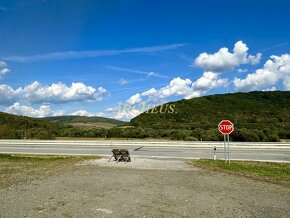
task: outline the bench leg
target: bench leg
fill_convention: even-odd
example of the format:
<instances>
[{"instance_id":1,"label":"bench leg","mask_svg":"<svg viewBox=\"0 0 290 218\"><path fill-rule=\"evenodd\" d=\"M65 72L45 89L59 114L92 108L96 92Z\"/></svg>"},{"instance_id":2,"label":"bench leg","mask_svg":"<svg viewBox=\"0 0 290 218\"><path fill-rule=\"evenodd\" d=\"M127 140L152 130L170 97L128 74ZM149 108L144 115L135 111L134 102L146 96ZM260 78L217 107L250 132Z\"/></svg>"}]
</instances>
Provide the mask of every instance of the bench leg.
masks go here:
<instances>
[{"instance_id":1,"label":"bench leg","mask_svg":"<svg viewBox=\"0 0 290 218\"><path fill-rule=\"evenodd\" d=\"M108 164L110 161L114 156L115 155L111 156L109 160L108 159Z\"/></svg>"},{"instance_id":2,"label":"bench leg","mask_svg":"<svg viewBox=\"0 0 290 218\"><path fill-rule=\"evenodd\" d=\"M125 161L126 164L127 162L130 158L129 156L128 156Z\"/></svg>"},{"instance_id":3,"label":"bench leg","mask_svg":"<svg viewBox=\"0 0 290 218\"><path fill-rule=\"evenodd\" d=\"M117 160L117 164L119 161L122 157L122 155L120 155Z\"/></svg>"}]
</instances>

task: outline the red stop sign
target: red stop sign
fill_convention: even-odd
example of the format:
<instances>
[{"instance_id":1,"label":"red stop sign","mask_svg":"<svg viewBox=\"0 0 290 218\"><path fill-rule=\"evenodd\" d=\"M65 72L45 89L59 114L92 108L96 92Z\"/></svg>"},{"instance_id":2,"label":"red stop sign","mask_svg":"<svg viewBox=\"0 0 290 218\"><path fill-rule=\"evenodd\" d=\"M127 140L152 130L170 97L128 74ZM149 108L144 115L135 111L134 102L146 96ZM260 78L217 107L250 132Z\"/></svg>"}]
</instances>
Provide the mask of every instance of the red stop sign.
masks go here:
<instances>
[{"instance_id":1,"label":"red stop sign","mask_svg":"<svg viewBox=\"0 0 290 218\"><path fill-rule=\"evenodd\" d=\"M228 134L232 133L234 130L234 124L228 120L223 120L218 124L218 128L221 133L225 135Z\"/></svg>"}]
</instances>

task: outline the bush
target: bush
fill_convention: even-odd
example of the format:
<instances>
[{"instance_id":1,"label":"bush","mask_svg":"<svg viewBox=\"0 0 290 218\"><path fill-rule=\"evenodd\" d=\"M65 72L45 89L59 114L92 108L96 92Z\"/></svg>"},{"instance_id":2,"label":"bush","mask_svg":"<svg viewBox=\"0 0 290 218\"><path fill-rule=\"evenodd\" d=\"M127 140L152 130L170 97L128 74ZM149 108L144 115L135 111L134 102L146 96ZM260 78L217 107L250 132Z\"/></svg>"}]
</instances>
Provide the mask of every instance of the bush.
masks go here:
<instances>
[{"instance_id":1,"label":"bush","mask_svg":"<svg viewBox=\"0 0 290 218\"><path fill-rule=\"evenodd\" d=\"M195 137L191 136L186 136L184 140L187 141L197 141L199 140Z\"/></svg>"}]
</instances>

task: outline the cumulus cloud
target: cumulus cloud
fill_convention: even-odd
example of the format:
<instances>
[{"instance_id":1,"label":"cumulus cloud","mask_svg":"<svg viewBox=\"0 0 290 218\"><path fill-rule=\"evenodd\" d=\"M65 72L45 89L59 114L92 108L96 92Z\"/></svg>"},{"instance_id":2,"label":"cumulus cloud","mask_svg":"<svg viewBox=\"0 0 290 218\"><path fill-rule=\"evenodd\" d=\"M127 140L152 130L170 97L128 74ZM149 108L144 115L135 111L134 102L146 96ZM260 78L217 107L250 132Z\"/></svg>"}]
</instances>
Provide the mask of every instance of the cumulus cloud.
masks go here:
<instances>
[{"instance_id":1,"label":"cumulus cloud","mask_svg":"<svg viewBox=\"0 0 290 218\"><path fill-rule=\"evenodd\" d=\"M21 105L21 104L17 102L15 103L7 108L6 108L5 112L18 115L21 115L33 117L39 117L56 116L60 116L64 114L64 112L62 111L53 111L50 107L50 105L46 104L41 105L38 109L36 109L30 106Z\"/></svg>"},{"instance_id":2,"label":"cumulus cloud","mask_svg":"<svg viewBox=\"0 0 290 218\"><path fill-rule=\"evenodd\" d=\"M286 76L283 82L283 83L285 90L290 91L290 75L289 75L287 76Z\"/></svg>"},{"instance_id":3,"label":"cumulus cloud","mask_svg":"<svg viewBox=\"0 0 290 218\"><path fill-rule=\"evenodd\" d=\"M205 52L200 54L194 61L194 65L201 68L205 71L218 72L224 72L232 70L236 67L237 67L243 64L257 64L260 60L262 55L263 54L259 53L256 55L248 55L248 46L241 41L239 41L235 43L234 47L233 52L230 52L228 48L222 48L217 52L213 54L209 54Z\"/></svg>"},{"instance_id":4,"label":"cumulus cloud","mask_svg":"<svg viewBox=\"0 0 290 218\"><path fill-rule=\"evenodd\" d=\"M128 121L135 117L139 115L142 111L132 108L134 109L131 109L127 111L122 111L112 114L111 114L110 118L117 119L117 120L121 120Z\"/></svg>"},{"instance_id":5,"label":"cumulus cloud","mask_svg":"<svg viewBox=\"0 0 290 218\"><path fill-rule=\"evenodd\" d=\"M77 111L72 113L69 115L78 116L88 116L88 117L96 115L93 113L91 113L85 110L79 110Z\"/></svg>"},{"instance_id":6,"label":"cumulus cloud","mask_svg":"<svg viewBox=\"0 0 290 218\"><path fill-rule=\"evenodd\" d=\"M0 104L5 105L15 102L20 99L25 100L30 103L64 103L78 101L99 101L103 99L108 93L106 89L102 87L97 88L97 89L79 82L73 83L69 86L63 83L54 83L50 85L44 86L39 83L36 81L26 86L14 89L10 86L5 84L0 84Z\"/></svg>"},{"instance_id":7,"label":"cumulus cloud","mask_svg":"<svg viewBox=\"0 0 290 218\"><path fill-rule=\"evenodd\" d=\"M276 91L277 89L277 88L273 86L273 87L264 89L261 91Z\"/></svg>"},{"instance_id":8,"label":"cumulus cloud","mask_svg":"<svg viewBox=\"0 0 290 218\"><path fill-rule=\"evenodd\" d=\"M220 74L212 72L205 72L201 77L194 82L189 79L182 79L179 77L172 79L168 85L159 89L152 88L141 93L137 93L130 97L126 102L131 105L140 104L141 102L145 102L156 103L165 102L167 98L174 96L179 96L185 99L189 99L194 97L198 97L205 94L209 91L216 88L221 87L227 86L228 82L228 79L224 79L220 78Z\"/></svg>"},{"instance_id":9,"label":"cumulus cloud","mask_svg":"<svg viewBox=\"0 0 290 218\"><path fill-rule=\"evenodd\" d=\"M17 92L11 87L5 84L0 84L0 105L5 105L10 104L16 100L17 98Z\"/></svg>"},{"instance_id":10,"label":"cumulus cloud","mask_svg":"<svg viewBox=\"0 0 290 218\"><path fill-rule=\"evenodd\" d=\"M278 56L272 55L268 61L264 64L263 68L259 69L256 70L255 73L249 74L244 79L236 78L234 80L234 85L236 90L241 91L246 91L261 90L268 87L268 86L272 86L276 84L277 82L282 81L285 90L290 90L290 84L289 86L290 78L289 80L290 74L290 55L288 54L283 54L285 55Z\"/></svg>"},{"instance_id":11,"label":"cumulus cloud","mask_svg":"<svg viewBox=\"0 0 290 218\"><path fill-rule=\"evenodd\" d=\"M7 64L3 61L0 60L0 79L2 79L6 74L10 72L10 69L8 69Z\"/></svg>"},{"instance_id":12,"label":"cumulus cloud","mask_svg":"<svg viewBox=\"0 0 290 218\"><path fill-rule=\"evenodd\" d=\"M54 83L49 86L42 86L39 82L35 81L35 82L22 88L17 89L17 93L21 95L25 99L30 102L41 102L58 103L62 103L76 101L98 101L102 100L107 93L106 89L100 87L97 89L79 82L73 83L69 86L65 84L60 82L58 83Z\"/></svg>"},{"instance_id":13,"label":"cumulus cloud","mask_svg":"<svg viewBox=\"0 0 290 218\"><path fill-rule=\"evenodd\" d=\"M202 76L192 84L192 87L193 89L201 92L201 94L204 94L210 90L214 89L218 87L226 86L228 83L228 79L220 79L219 76L220 74L212 72L204 72Z\"/></svg>"},{"instance_id":14,"label":"cumulus cloud","mask_svg":"<svg viewBox=\"0 0 290 218\"><path fill-rule=\"evenodd\" d=\"M133 105L141 102L142 101L141 94L138 93L134 95L129 98L126 102L131 105Z\"/></svg>"}]
</instances>

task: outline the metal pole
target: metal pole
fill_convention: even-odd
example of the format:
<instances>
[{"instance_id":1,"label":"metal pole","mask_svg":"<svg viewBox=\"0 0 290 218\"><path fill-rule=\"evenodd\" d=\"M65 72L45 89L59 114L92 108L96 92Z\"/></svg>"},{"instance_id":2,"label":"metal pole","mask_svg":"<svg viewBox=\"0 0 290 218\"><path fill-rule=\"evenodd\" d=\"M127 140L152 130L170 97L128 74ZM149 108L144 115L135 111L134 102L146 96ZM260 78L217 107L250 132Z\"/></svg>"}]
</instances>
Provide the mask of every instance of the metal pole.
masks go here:
<instances>
[{"instance_id":1,"label":"metal pole","mask_svg":"<svg viewBox=\"0 0 290 218\"><path fill-rule=\"evenodd\" d=\"M228 161L230 164L230 155L229 142L229 134L227 135L228 137Z\"/></svg>"},{"instance_id":2,"label":"metal pole","mask_svg":"<svg viewBox=\"0 0 290 218\"><path fill-rule=\"evenodd\" d=\"M224 159L226 162L226 135L224 135Z\"/></svg>"}]
</instances>

